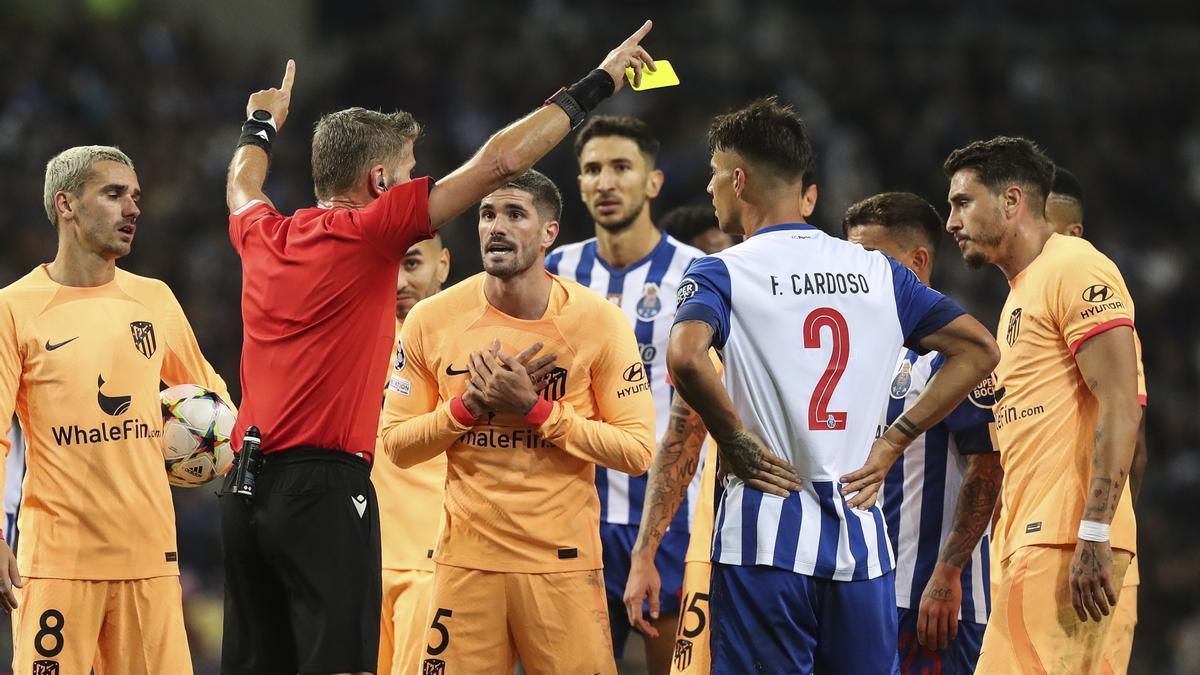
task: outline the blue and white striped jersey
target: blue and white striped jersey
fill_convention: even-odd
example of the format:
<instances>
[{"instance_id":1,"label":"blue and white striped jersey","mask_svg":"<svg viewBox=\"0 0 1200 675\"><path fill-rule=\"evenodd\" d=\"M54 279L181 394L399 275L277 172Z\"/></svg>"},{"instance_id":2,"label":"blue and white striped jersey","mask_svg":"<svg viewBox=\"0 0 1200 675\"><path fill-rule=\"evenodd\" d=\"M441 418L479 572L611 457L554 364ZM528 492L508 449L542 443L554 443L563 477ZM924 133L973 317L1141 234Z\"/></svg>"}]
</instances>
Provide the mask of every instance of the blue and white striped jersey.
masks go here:
<instances>
[{"instance_id":1,"label":"blue and white striped jersey","mask_svg":"<svg viewBox=\"0 0 1200 675\"><path fill-rule=\"evenodd\" d=\"M736 476L727 476L714 539L713 560L731 565L769 565L820 578L850 580L876 578L893 569L894 562L882 513L877 505L864 512L846 506L838 479L863 465L869 453L899 347L904 343L919 350L919 341L964 313L954 302L922 284L911 271L884 255L832 237L805 223L766 227L737 246L695 261L679 286L676 322L700 320L714 327L713 344L724 353L725 385L744 427L764 441L768 450L796 466L804 488L784 499L747 487Z\"/></svg>"},{"instance_id":2,"label":"blue and white striped jersey","mask_svg":"<svg viewBox=\"0 0 1200 675\"><path fill-rule=\"evenodd\" d=\"M994 452L988 426L993 419L991 381L990 377L941 422L917 438L893 466L884 483L882 507L890 540L895 553L897 606L917 610L924 589L932 574L941 548L951 529L957 500L967 466L967 454ZM944 363L944 358L936 352L920 355L908 349L902 349L892 382L882 424L877 431L877 435L914 403ZM961 572L963 599L959 619L986 624L990 608L988 544L990 540L990 525Z\"/></svg>"},{"instance_id":3,"label":"blue and white striped jersey","mask_svg":"<svg viewBox=\"0 0 1200 675\"><path fill-rule=\"evenodd\" d=\"M614 269L598 256L596 238L556 248L547 258L546 267L550 272L576 281L603 295L623 310L633 327L651 388L656 410L656 441L661 438L667 426L673 389L668 382L666 363L667 345L675 314L675 296L680 280L691 262L704 255L702 251L682 243L663 233L661 240L645 258L622 269ZM640 523L647 482L647 476L635 477L616 471L596 466L596 482L601 504L601 522L636 525ZM697 471L683 503L670 526L671 530L687 532L693 517L701 473Z\"/></svg>"},{"instance_id":4,"label":"blue and white striped jersey","mask_svg":"<svg viewBox=\"0 0 1200 675\"><path fill-rule=\"evenodd\" d=\"M3 500L5 516L3 535L6 542L15 550L17 543L17 521L22 495L25 470L25 446L23 434L15 416L8 432L10 447L6 462L5 482L3 488Z\"/></svg>"}]
</instances>

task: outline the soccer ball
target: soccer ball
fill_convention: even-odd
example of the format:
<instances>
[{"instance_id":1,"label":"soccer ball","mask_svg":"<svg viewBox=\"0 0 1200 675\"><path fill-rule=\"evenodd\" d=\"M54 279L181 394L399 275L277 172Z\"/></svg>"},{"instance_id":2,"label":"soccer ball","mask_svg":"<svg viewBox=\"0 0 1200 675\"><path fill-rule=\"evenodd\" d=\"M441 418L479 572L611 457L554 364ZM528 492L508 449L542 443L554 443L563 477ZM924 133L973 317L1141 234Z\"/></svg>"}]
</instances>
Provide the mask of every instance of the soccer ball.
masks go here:
<instances>
[{"instance_id":1,"label":"soccer ball","mask_svg":"<svg viewBox=\"0 0 1200 675\"><path fill-rule=\"evenodd\" d=\"M229 443L236 416L218 394L198 385L182 384L163 390L160 394L163 418L162 449L169 484L182 487L195 487L205 484L217 476L226 474L234 462L234 455Z\"/></svg>"}]
</instances>

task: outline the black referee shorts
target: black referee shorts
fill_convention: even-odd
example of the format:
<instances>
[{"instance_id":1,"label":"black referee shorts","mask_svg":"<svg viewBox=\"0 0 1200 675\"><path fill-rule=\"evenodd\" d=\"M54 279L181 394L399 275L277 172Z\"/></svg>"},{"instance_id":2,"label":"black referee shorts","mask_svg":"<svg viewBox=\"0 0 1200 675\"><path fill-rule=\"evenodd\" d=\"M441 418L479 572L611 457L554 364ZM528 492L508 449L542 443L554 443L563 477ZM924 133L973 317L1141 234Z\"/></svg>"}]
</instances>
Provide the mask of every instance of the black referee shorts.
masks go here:
<instances>
[{"instance_id":1,"label":"black referee shorts","mask_svg":"<svg viewBox=\"0 0 1200 675\"><path fill-rule=\"evenodd\" d=\"M376 671L381 613L381 557L378 507L367 460L343 452L311 448L295 448L266 455L253 502L228 492L232 471L220 498L225 585L225 611L221 670L224 675L262 675Z\"/></svg>"}]
</instances>

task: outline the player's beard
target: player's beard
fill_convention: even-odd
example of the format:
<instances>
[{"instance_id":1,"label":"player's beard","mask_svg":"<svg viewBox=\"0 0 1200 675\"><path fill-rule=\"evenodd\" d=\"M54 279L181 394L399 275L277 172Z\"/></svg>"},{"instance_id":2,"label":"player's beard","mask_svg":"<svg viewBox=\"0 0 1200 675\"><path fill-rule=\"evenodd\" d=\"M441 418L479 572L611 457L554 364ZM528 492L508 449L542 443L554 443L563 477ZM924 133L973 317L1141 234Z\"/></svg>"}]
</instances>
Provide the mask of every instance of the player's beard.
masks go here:
<instances>
[{"instance_id":1,"label":"player's beard","mask_svg":"<svg viewBox=\"0 0 1200 675\"><path fill-rule=\"evenodd\" d=\"M121 233L115 229L122 226L127 222L123 220L115 225L98 225L86 228L83 234L84 242L89 250L102 258L111 260L126 256L131 252L132 240L126 242L121 237Z\"/></svg>"},{"instance_id":2,"label":"player's beard","mask_svg":"<svg viewBox=\"0 0 1200 675\"><path fill-rule=\"evenodd\" d=\"M609 232L616 232L624 230L633 224L640 215L648 199L644 192L634 206L620 216L616 221L608 222L604 222L599 219L593 214L593 218L598 225Z\"/></svg>"},{"instance_id":3,"label":"player's beard","mask_svg":"<svg viewBox=\"0 0 1200 675\"><path fill-rule=\"evenodd\" d=\"M537 257L535 249L518 245L514 246L512 253L499 262L491 262L485 252L483 260L484 269L487 274L502 279L509 279L519 275L534 265Z\"/></svg>"},{"instance_id":4,"label":"player's beard","mask_svg":"<svg viewBox=\"0 0 1200 675\"><path fill-rule=\"evenodd\" d=\"M987 252L994 250L1004 241L1004 229L1002 223L1002 214L998 211L986 222L985 226L979 228L979 232L968 237L968 248L963 251L964 262L970 269L978 269L992 262Z\"/></svg>"}]
</instances>

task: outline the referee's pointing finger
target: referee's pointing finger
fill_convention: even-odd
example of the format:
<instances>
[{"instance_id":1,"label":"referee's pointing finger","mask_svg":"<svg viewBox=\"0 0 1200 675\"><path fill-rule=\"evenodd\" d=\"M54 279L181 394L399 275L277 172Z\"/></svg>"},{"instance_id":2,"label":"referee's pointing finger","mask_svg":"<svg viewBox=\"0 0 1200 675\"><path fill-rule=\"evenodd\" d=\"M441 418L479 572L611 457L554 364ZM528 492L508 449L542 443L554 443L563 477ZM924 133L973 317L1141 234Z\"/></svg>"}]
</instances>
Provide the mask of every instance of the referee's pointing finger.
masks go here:
<instances>
[{"instance_id":1,"label":"referee's pointing finger","mask_svg":"<svg viewBox=\"0 0 1200 675\"><path fill-rule=\"evenodd\" d=\"M288 59L285 69L285 72L280 89L285 92L290 93L292 88L295 77L296 65L295 61L292 59Z\"/></svg>"},{"instance_id":2,"label":"referee's pointing finger","mask_svg":"<svg viewBox=\"0 0 1200 675\"><path fill-rule=\"evenodd\" d=\"M621 44L624 46L628 46L637 45L648 33L651 29L653 25L652 20L646 20L643 25Z\"/></svg>"}]
</instances>

